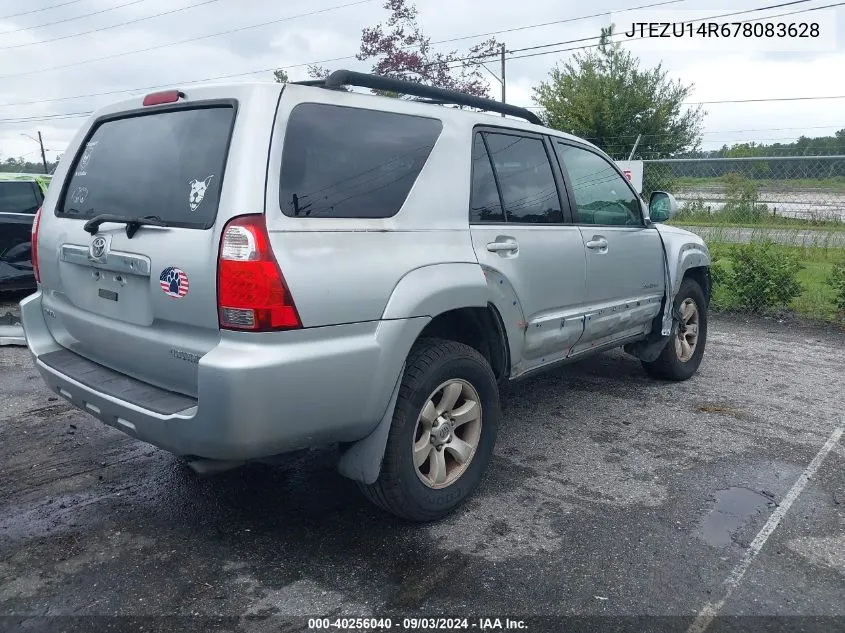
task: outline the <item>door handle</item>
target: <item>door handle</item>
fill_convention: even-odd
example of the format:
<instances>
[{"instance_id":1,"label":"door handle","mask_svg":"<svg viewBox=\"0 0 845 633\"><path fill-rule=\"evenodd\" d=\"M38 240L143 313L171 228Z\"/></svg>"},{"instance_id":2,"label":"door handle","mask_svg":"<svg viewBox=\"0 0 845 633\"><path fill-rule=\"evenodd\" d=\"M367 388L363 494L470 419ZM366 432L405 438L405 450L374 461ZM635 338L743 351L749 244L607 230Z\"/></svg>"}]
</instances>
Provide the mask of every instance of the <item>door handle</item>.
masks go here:
<instances>
[{"instance_id":1,"label":"door handle","mask_svg":"<svg viewBox=\"0 0 845 633\"><path fill-rule=\"evenodd\" d=\"M508 252L513 253L518 251L518 243L512 239L506 239L508 240L496 241L488 243L486 247L488 251L496 253Z\"/></svg>"},{"instance_id":2,"label":"door handle","mask_svg":"<svg viewBox=\"0 0 845 633\"><path fill-rule=\"evenodd\" d=\"M586 242L586 247L595 250L606 251L608 247L608 241L604 237L598 236L594 236L592 240Z\"/></svg>"}]
</instances>

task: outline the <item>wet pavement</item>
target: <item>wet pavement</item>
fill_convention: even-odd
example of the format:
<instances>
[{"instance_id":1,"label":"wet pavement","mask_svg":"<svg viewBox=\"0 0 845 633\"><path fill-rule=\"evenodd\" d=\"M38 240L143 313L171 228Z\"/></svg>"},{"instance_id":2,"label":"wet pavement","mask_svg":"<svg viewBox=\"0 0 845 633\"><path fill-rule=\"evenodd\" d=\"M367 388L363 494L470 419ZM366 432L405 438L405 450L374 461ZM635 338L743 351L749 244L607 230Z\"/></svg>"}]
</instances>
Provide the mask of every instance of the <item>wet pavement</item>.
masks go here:
<instances>
[{"instance_id":1,"label":"wet pavement","mask_svg":"<svg viewBox=\"0 0 845 633\"><path fill-rule=\"evenodd\" d=\"M845 422L845 334L831 329L714 316L703 366L695 379L678 385L649 380L634 359L615 351L514 385L504 397L504 415L494 460L480 490L458 514L424 527L399 521L369 506L353 484L332 472L332 450L314 452L276 465L256 465L202 479L173 456L135 441L70 407L44 388L24 348L0 348L0 615L0 628L11 630L127 630L140 621L147 630L307 630L307 616L393 617L394 629L403 617L479 617L520 619L535 616L581 617L607 631L610 616L663 616L667 630L727 630L729 621L694 619L716 606L719 614L749 616L839 616L822 622L825 631L845 628L845 441L834 436ZM531 620L529 630L567 630L575 620ZM789 619L783 631L812 621ZM192 615L235 619L207 620Z\"/></svg>"}]
</instances>

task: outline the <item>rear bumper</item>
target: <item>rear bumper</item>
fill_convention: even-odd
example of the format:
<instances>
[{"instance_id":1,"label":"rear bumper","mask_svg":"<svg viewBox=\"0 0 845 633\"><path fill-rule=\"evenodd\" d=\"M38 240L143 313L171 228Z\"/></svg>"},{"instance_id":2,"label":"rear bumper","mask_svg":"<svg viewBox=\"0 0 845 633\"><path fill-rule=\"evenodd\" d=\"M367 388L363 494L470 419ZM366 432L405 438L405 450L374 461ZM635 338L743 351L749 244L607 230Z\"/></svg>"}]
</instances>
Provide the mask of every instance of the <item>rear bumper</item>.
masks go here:
<instances>
[{"instance_id":1,"label":"rear bumper","mask_svg":"<svg viewBox=\"0 0 845 633\"><path fill-rule=\"evenodd\" d=\"M68 401L112 427L178 455L227 460L248 460L336 442L352 442L367 436L383 416L408 350L429 319L425 318L371 322L266 334L227 333L216 347L199 360L198 396L196 400L136 381L65 350L53 338L46 324L39 291L21 302L22 319L29 347L45 384Z\"/></svg>"}]
</instances>

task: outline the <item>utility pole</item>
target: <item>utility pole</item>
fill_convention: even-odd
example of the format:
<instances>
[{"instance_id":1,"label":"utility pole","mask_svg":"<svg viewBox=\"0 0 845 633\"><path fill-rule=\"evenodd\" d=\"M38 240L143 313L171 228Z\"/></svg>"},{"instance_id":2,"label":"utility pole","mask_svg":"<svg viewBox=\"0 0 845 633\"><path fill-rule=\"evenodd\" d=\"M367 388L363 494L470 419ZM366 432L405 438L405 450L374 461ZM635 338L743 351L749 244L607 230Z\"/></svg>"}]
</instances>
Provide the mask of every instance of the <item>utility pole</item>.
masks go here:
<instances>
[{"instance_id":1,"label":"utility pole","mask_svg":"<svg viewBox=\"0 0 845 633\"><path fill-rule=\"evenodd\" d=\"M41 156L45 174L49 173L45 152L41 131L38 131L38 141L40 146Z\"/></svg>"},{"instance_id":2,"label":"utility pole","mask_svg":"<svg viewBox=\"0 0 845 633\"><path fill-rule=\"evenodd\" d=\"M25 136L38 143L40 147L41 156L45 174L49 173L48 168L43 140L42 135L40 131L37 131L38 137L37 139L27 134L21 133L22 136Z\"/></svg>"},{"instance_id":3,"label":"utility pole","mask_svg":"<svg viewBox=\"0 0 845 633\"><path fill-rule=\"evenodd\" d=\"M506 103L506 47L503 42L501 45L501 99L502 103ZM506 115L502 114L503 118Z\"/></svg>"}]
</instances>

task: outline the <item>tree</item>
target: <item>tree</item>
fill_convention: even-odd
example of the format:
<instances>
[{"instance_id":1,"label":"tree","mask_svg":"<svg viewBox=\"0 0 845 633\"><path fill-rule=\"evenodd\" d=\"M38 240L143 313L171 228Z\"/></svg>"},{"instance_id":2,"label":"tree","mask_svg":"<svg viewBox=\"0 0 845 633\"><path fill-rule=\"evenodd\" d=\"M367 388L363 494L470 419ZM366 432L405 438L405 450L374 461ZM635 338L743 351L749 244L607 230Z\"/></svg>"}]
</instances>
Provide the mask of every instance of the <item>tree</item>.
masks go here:
<instances>
[{"instance_id":1,"label":"tree","mask_svg":"<svg viewBox=\"0 0 845 633\"><path fill-rule=\"evenodd\" d=\"M661 157L697 150L700 144L701 128L704 113L701 107L685 108L682 104L692 92L694 85L684 85L678 80L670 81L662 64L650 69L641 69L639 59L612 41L613 27L603 28L597 50L577 53L563 66L557 66L550 72L550 79L534 89L533 101L543 108L546 122L552 127L587 139L600 147L615 158L626 158L639 135L643 135L637 149L640 156Z\"/></svg>"},{"instance_id":2,"label":"tree","mask_svg":"<svg viewBox=\"0 0 845 633\"><path fill-rule=\"evenodd\" d=\"M478 96L487 96L489 85L484 78L481 62L496 55L499 45L494 37L473 46L464 52L452 51L445 53L435 52L432 48L430 38L424 35L417 21L417 8L406 0L386 0L383 8L391 13L386 22L363 29L360 49L356 56L359 61L374 60L372 72L376 74L462 92ZM331 71L321 66L314 65L308 68L309 76L316 79L325 78Z\"/></svg>"},{"instance_id":3,"label":"tree","mask_svg":"<svg viewBox=\"0 0 845 633\"><path fill-rule=\"evenodd\" d=\"M282 69L278 69L273 72L275 81L282 84L285 84L289 82L289 77L286 71Z\"/></svg>"},{"instance_id":4,"label":"tree","mask_svg":"<svg viewBox=\"0 0 845 633\"><path fill-rule=\"evenodd\" d=\"M20 158L7 157L0 162L0 172L5 173L25 173L40 174L44 173L44 167L41 161L33 162L29 161L22 157ZM55 161L47 161L48 173L55 169L62 155L58 155Z\"/></svg>"}]
</instances>

